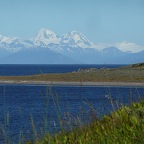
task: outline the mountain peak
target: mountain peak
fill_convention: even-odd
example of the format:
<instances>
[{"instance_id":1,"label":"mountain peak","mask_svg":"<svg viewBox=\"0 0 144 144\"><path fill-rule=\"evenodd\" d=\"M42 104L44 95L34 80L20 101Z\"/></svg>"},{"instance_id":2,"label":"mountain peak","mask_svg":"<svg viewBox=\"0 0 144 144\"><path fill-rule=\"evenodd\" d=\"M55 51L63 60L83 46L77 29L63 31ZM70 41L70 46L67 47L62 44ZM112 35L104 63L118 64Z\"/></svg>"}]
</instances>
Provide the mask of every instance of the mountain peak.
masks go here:
<instances>
[{"instance_id":1,"label":"mountain peak","mask_svg":"<svg viewBox=\"0 0 144 144\"><path fill-rule=\"evenodd\" d=\"M56 34L52 31L48 29L42 28L38 31L38 33L36 34L43 35L53 35Z\"/></svg>"},{"instance_id":2,"label":"mountain peak","mask_svg":"<svg viewBox=\"0 0 144 144\"><path fill-rule=\"evenodd\" d=\"M82 34L76 30L72 30L74 31L69 32L74 35L77 34Z\"/></svg>"},{"instance_id":3,"label":"mountain peak","mask_svg":"<svg viewBox=\"0 0 144 144\"><path fill-rule=\"evenodd\" d=\"M63 35L62 38L64 44L67 44L80 47L83 48L88 48L92 46L93 46L92 42L89 41L86 37L87 36L85 36L81 33L75 30L73 30L73 31Z\"/></svg>"},{"instance_id":4,"label":"mountain peak","mask_svg":"<svg viewBox=\"0 0 144 144\"><path fill-rule=\"evenodd\" d=\"M0 43L4 43L9 44L16 40L18 40L18 38L12 38L0 35Z\"/></svg>"},{"instance_id":5,"label":"mountain peak","mask_svg":"<svg viewBox=\"0 0 144 144\"><path fill-rule=\"evenodd\" d=\"M43 43L47 45L51 43L56 44L60 43L59 42L59 38L53 31L43 28L41 28L34 37L31 38L31 42L32 41L36 44L38 44Z\"/></svg>"}]
</instances>

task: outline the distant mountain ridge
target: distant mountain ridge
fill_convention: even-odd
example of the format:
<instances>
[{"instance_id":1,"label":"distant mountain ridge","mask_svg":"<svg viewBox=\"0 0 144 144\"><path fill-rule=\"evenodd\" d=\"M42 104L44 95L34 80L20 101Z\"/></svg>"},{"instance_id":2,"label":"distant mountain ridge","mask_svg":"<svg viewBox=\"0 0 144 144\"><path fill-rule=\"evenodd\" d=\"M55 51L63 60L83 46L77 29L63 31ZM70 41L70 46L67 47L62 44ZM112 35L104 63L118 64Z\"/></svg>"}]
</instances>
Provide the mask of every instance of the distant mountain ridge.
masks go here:
<instances>
[{"instance_id":1,"label":"distant mountain ridge","mask_svg":"<svg viewBox=\"0 0 144 144\"><path fill-rule=\"evenodd\" d=\"M0 64L6 64L4 63L15 64L44 64L73 64L77 63L90 64L128 64L142 62L144 61L144 48L139 46L138 47L140 50L136 50L137 46L138 45L136 45L132 43L125 43L127 42L114 46L108 46L101 48L100 48L95 44L89 40L81 33L77 31L73 31L68 33L61 36L60 36L56 34L52 31L47 29L41 28L35 36L28 40L21 41L17 38L11 38L0 35ZM124 50L120 50L125 48L122 47L126 47L131 46L134 51ZM133 52L136 51L138 52Z\"/></svg>"}]
</instances>

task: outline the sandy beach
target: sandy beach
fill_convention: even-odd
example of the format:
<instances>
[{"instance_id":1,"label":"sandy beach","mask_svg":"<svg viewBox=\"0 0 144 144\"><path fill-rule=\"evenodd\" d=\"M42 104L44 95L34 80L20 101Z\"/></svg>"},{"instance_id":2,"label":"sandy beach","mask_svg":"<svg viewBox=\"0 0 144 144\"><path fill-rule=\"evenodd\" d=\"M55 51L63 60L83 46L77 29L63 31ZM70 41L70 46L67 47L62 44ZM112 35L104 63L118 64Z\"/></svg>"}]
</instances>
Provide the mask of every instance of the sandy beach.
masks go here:
<instances>
[{"instance_id":1,"label":"sandy beach","mask_svg":"<svg viewBox=\"0 0 144 144\"><path fill-rule=\"evenodd\" d=\"M32 84L37 85L54 85L69 86L144 86L144 83L130 82L73 82L57 81L19 81L9 80L5 81L7 80L3 81L1 79L0 84L19 84L34 85Z\"/></svg>"}]
</instances>

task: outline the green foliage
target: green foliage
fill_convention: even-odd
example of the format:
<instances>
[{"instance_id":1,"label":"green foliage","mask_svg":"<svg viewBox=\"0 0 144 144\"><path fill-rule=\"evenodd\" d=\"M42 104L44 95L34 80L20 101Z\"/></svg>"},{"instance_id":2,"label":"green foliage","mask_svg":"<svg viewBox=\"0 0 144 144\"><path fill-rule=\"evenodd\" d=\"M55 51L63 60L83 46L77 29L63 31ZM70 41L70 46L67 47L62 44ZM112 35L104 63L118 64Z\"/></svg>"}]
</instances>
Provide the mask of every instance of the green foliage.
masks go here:
<instances>
[{"instance_id":1,"label":"green foliage","mask_svg":"<svg viewBox=\"0 0 144 144\"><path fill-rule=\"evenodd\" d=\"M77 128L70 132L65 131L60 133L53 136L49 135L49 134L45 136L42 140L37 140L36 144L98 144L140 144L144 143L144 100L140 101L142 102L137 103L133 103L130 107L124 106L117 111L116 112L112 112L110 116L105 116L100 120L96 120L88 126Z\"/></svg>"}]
</instances>

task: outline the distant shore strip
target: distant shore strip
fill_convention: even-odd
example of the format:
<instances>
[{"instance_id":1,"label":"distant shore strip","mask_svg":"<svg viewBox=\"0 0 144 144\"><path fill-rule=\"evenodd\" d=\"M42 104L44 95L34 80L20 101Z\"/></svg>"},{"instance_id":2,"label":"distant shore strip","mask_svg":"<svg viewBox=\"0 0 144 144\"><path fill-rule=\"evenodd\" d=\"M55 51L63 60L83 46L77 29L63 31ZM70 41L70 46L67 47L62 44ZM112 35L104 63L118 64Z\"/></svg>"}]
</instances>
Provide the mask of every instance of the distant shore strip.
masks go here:
<instances>
[{"instance_id":1,"label":"distant shore strip","mask_svg":"<svg viewBox=\"0 0 144 144\"><path fill-rule=\"evenodd\" d=\"M1 79L0 84L19 84L34 85L32 84L37 85L54 85L69 86L144 86L144 83L132 82L74 82L58 81L22 81L6 80L2 81Z\"/></svg>"}]
</instances>

